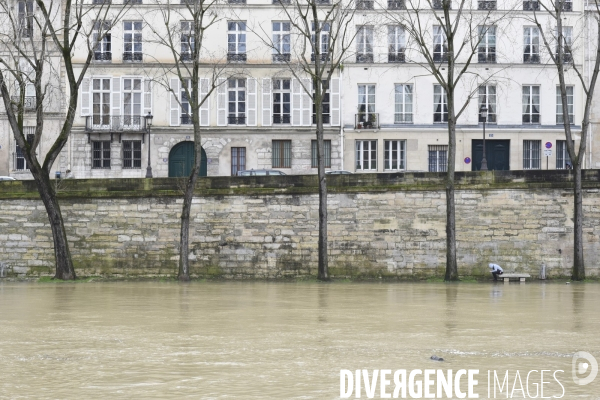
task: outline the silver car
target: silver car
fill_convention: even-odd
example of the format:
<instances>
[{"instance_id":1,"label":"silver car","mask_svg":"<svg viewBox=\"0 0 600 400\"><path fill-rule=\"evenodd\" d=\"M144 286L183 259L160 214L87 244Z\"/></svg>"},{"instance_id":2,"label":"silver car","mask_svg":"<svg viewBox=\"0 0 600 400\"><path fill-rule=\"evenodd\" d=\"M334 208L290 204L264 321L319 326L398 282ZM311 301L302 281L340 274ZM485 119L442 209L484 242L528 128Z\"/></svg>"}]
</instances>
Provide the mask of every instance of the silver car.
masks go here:
<instances>
[{"instance_id":1,"label":"silver car","mask_svg":"<svg viewBox=\"0 0 600 400\"><path fill-rule=\"evenodd\" d=\"M255 170L253 169L251 170L247 170L237 171L237 176L262 176L281 175L286 175L285 173L277 170L259 169Z\"/></svg>"},{"instance_id":2,"label":"silver car","mask_svg":"<svg viewBox=\"0 0 600 400\"><path fill-rule=\"evenodd\" d=\"M0 181L12 181L17 180L13 177L7 176L0 176Z\"/></svg>"}]
</instances>

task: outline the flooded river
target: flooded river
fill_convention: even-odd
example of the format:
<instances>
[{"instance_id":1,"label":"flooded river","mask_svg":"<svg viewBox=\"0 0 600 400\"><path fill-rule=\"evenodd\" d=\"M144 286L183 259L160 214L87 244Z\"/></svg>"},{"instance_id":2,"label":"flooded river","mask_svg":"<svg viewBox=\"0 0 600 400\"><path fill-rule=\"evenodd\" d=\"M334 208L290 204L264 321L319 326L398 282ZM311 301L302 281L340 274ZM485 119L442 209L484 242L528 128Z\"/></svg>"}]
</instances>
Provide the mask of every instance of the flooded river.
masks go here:
<instances>
[{"instance_id":1,"label":"flooded river","mask_svg":"<svg viewBox=\"0 0 600 400\"><path fill-rule=\"evenodd\" d=\"M439 283L347 284L236 282L179 284L175 283L0 283L0 399L340 399L340 370L365 369L371 378L374 370L391 369L389 393L394 392L393 371L405 369L479 370L477 391L479 398L488 398L488 371L496 371L501 380L508 371L507 387L513 398L532 398L541 381L546 381L544 395L572 399L600 399L600 376L588 386L575 385L571 376L572 356L577 351L587 351L600 360L600 284L443 284ZM543 378L535 371L526 384L526 376L531 371L549 370ZM514 391L517 370L523 385ZM446 359L442 362L429 360L433 354ZM363 381L361 398L367 398ZM380 398L379 381L374 397ZM507 398L499 393L494 398Z\"/></svg>"}]
</instances>

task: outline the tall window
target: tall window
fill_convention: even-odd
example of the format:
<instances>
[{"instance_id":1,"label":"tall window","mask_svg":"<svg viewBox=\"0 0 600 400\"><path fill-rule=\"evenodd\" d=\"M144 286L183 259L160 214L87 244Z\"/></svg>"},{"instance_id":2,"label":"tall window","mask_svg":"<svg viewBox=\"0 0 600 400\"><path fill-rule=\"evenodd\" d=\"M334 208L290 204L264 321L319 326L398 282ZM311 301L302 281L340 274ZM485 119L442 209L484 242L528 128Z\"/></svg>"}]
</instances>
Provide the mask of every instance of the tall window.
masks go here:
<instances>
[{"instance_id":1,"label":"tall window","mask_svg":"<svg viewBox=\"0 0 600 400\"><path fill-rule=\"evenodd\" d=\"M272 140L272 168L291 168L291 158L292 160L291 151L291 140Z\"/></svg>"},{"instance_id":2,"label":"tall window","mask_svg":"<svg viewBox=\"0 0 600 400\"><path fill-rule=\"evenodd\" d=\"M123 152L123 169L141 169L141 140L122 140Z\"/></svg>"},{"instance_id":3,"label":"tall window","mask_svg":"<svg viewBox=\"0 0 600 400\"><path fill-rule=\"evenodd\" d=\"M15 152L15 159L14 161L15 169L20 171L29 170L29 166L25 158L23 149L18 145L16 145ZM28 127L24 127L24 134L28 143L31 145L33 143L34 139L35 130L35 126L30 126Z\"/></svg>"},{"instance_id":4,"label":"tall window","mask_svg":"<svg viewBox=\"0 0 600 400\"><path fill-rule=\"evenodd\" d=\"M228 24L228 49L227 60L231 61L246 62L246 23L243 21L229 21Z\"/></svg>"},{"instance_id":5,"label":"tall window","mask_svg":"<svg viewBox=\"0 0 600 400\"><path fill-rule=\"evenodd\" d=\"M290 61L290 53L291 49L290 44L290 22L273 22L273 62L283 62Z\"/></svg>"},{"instance_id":6,"label":"tall window","mask_svg":"<svg viewBox=\"0 0 600 400\"><path fill-rule=\"evenodd\" d=\"M230 78L228 81L228 124L235 125L242 125L246 123L246 117L245 113L246 105L246 88L245 86L246 80L242 78Z\"/></svg>"},{"instance_id":7,"label":"tall window","mask_svg":"<svg viewBox=\"0 0 600 400\"><path fill-rule=\"evenodd\" d=\"M126 21L123 23L124 31L124 46L123 61L142 61L142 21Z\"/></svg>"},{"instance_id":8,"label":"tall window","mask_svg":"<svg viewBox=\"0 0 600 400\"><path fill-rule=\"evenodd\" d=\"M331 140L324 140L324 168L331 168ZM317 144L317 140L311 140L311 168L318 168Z\"/></svg>"},{"instance_id":9,"label":"tall window","mask_svg":"<svg viewBox=\"0 0 600 400\"><path fill-rule=\"evenodd\" d=\"M563 26L562 36L561 34L559 38L558 32L556 34L557 38L556 51L556 55L558 58L559 48L559 43L562 43L563 49L563 62L568 63L573 61L572 52L573 32L573 28L569 26Z\"/></svg>"},{"instance_id":10,"label":"tall window","mask_svg":"<svg viewBox=\"0 0 600 400\"><path fill-rule=\"evenodd\" d=\"M377 121L375 110L375 84L362 84L358 86L358 111L357 122L364 125L369 124L374 125Z\"/></svg>"},{"instance_id":11,"label":"tall window","mask_svg":"<svg viewBox=\"0 0 600 400\"><path fill-rule=\"evenodd\" d=\"M111 34L110 30L111 26L111 21L98 21L94 24L93 35L93 39L95 44L96 44L94 52L94 59L101 61L108 61L112 60L111 38Z\"/></svg>"},{"instance_id":12,"label":"tall window","mask_svg":"<svg viewBox=\"0 0 600 400\"><path fill-rule=\"evenodd\" d=\"M329 85L327 80L322 80L322 113L323 123L326 124L330 123L330 98ZM313 116L312 123L316 125L316 105L313 101ZM316 86L316 81L313 81L313 98L315 98Z\"/></svg>"},{"instance_id":13,"label":"tall window","mask_svg":"<svg viewBox=\"0 0 600 400\"><path fill-rule=\"evenodd\" d=\"M540 63L540 38L539 29L536 27L524 27L524 44L523 63Z\"/></svg>"},{"instance_id":14,"label":"tall window","mask_svg":"<svg viewBox=\"0 0 600 400\"><path fill-rule=\"evenodd\" d=\"M407 123L413 123L413 88L411 84L395 84L395 104L394 123L398 124Z\"/></svg>"},{"instance_id":15,"label":"tall window","mask_svg":"<svg viewBox=\"0 0 600 400\"><path fill-rule=\"evenodd\" d=\"M330 23L321 23L321 27L320 32L316 33L316 25L314 20L311 25L312 37L312 47L311 61L315 62L315 54L314 50L319 48L320 61L326 61L328 58L330 31L331 27Z\"/></svg>"},{"instance_id":16,"label":"tall window","mask_svg":"<svg viewBox=\"0 0 600 400\"><path fill-rule=\"evenodd\" d=\"M142 78L123 78L123 125L127 126L136 125L141 126L142 110Z\"/></svg>"},{"instance_id":17,"label":"tall window","mask_svg":"<svg viewBox=\"0 0 600 400\"><path fill-rule=\"evenodd\" d=\"M488 115L486 121L488 123L497 123L497 97L496 86L492 85L483 85L479 87L479 95L478 110L481 110L484 105L488 109ZM482 122L481 120L478 122Z\"/></svg>"},{"instance_id":18,"label":"tall window","mask_svg":"<svg viewBox=\"0 0 600 400\"><path fill-rule=\"evenodd\" d=\"M356 170L377 170L377 140L358 140L355 142L356 154Z\"/></svg>"},{"instance_id":19,"label":"tall window","mask_svg":"<svg viewBox=\"0 0 600 400\"><path fill-rule=\"evenodd\" d=\"M428 160L429 168L429 172L447 172L448 152L448 145L428 145L428 152L429 156Z\"/></svg>"},{"instance_id":20,"label":"tall window","mask_svg":"<svg viewBox=\"0 0 600 400\"><path fill-rule=\"evenodd\" d=\"M273 79L273 124L290 124L291 102L291 88L290 79Z\"/></svg>"},{"instance_id":21,"label":"tall window","mask_svg":"<svg viewBox=\"0 0 600 400\"><path fill-rule=\"evenodd\" d=\"M566 86L567 104L569 120L569 124L574 124L574 86ZM562 99L560 87L556 87L556 124L564 124L563 112Z\"/></svg>"},{"instance_id":22,"label":"tall window","mask_svg":"<svg viewBox=\"0 0 600 400\"><path fill-rule=\"evenodd\" d=\"M540 86L522 86L522 122L525 124L540 124Z\"/></svg>"},{"instance_id":23,"label":"tall window","mask_svg":"<svg viewBox=\"0 0 600 400\"><path fill-rule=\"evenodd\" d=\"M573 11L573 1L571 0L563 0L562 5L562 11Z\"/></svg>"},{"instance_id":24,"label":"tall window","mask_svg":"<svg viewBox=\"0 0 600 400\"><path fill-rule=\"evenodd\" d=\"M18 20L20 32L21 37L26 38L32 37L33 33L33 28L34 24L33 17L33 0L29 0L25 1L18 1L17 6L18 16Z\"/></svg>"},{"instance_id":25,"label":"tall window","mask_svg":"<svg viewBox=\"0 0 600 400\"><path fill-rule=\"evenodd\" d=\"M361 63L373 63L373 26L366 26L359 26L357 35L356 39L357 43L357 49L356 62Z\"/></svg>"},{"instance_id":26,"label":"tall window","mask_svg":"<svg viewBox=\"0 0 600 400\"><path fill-rule=\"evenodd\" d=\"M402 170L406 169L406 140L384 140L384 170Z\"/></svg>"},{"instance_id":27,"label":"tall window","mask_svg":"<svg viewBox=\"0 0 600 400\"><path fill-rule=\"evenodd\" d=\"M478 56L478 63L496 63L496 26L478 26L479 33Z\"/></svg>"},{"instance_id":28,"label":"tall window","mask_svg":"<svg viewBox=\"0 0 600 400\"><path fill-rule=\"evenodd\" d=\"M193 96L192 87L192 82L190 78L186 78L181 81L181 124L189 125L193 123L192 118L192 113L191 106L189 102L188 94Z\"/></svg>"},{"instance_id":29,"label":"tall window","mask_svg":"<svg viewBox=\"0 0 600 400\"><path fill-rule=\"evenodd\" d=\"M231 175L236 176L238 171L246 170L246 147L231 147Z\"/></svg>"},{"instance_id":30,"label":"tall window","mask_svg":"<svg viewBox=\"0 0 600 400\"><path fill-rule=\"evenodd\" d=\"M448 121L448 110L447 95L445 91L441 85L434 85L434 112L433 119L434 123L442 123Z\"/></svg>"},{"instance_id":31,"label":"tall window","mask_svg":"<svg viewBox=\"0 0 600 400\"><path fill-rule=\"evenodd\" d=\"M523 3L523 10L530 11L535 11L540 10L539 0L524 0Z\"/></svg>"},{"instance_id":32,"label":"tall window","mask_svg":"<svg viewBox=\"0 0 600 400\"><path fill-rule=\"evenodd\" d=\"M541 165L541 140L523 140L523 169L540 169Z\"/></svg>"},{"instance_id":33,"label":"tall window","mask_svg":"<svg viewBox=\"0 0 600 400\"><path fill-rule=\"evenodd\" d=\"M447 39L442 27L437 25L433 27L433 58L434 62L442 62L447 61Z\"/></svg>"},{"instance_id":34,"label":"tall window","mask_svg":"<svg viewBox=\"0 0 600 400\"><path fill-rule=\"evenodd\" d=\"M568 152L566 142L565 140L556 140L556 169L565 169L572 168L572 164Z\"/></svg>"},{"instance_id":35,"label":"tall window","mask_svg":"<svg viewBox=\"0 0 600 400\"><path fill-rule=\"evenodd\" d=\"M181 21L181 50L180 57L182 61L188 61L192 60L192 54L195 49L195 37L194 26L192 21Z\"/></svg>"},{"instance_id":36,"label":"tall window","mask_svg":"<svg viewBox=\"0 0 600 400\"><path fill-rule=\"evenodd\" d=\"M400 26L388 26L388 62L405 62L406 36L404 28Z\"/></svg>"},{"instance_id":37,"label":"tall window","mask_svg":"<svg viewBox=\"0 0 600 400\"><path fill-rule=\"evenodd\" d=\"M92 141L92 169L111 169L111 158L110 141Z\"/></svg>"},{"instance_id":38,"label":"tall window","mask_svg":"<svg viewBox=\"0 0 600 400\"><path fill-rule=\"evenodd\" d=\"M101 125L108 126L110 123L110 105L111 83L110 78L94 78L92 81L92 115L93 125L97 126Z\"/></svg>"}]
</instances>

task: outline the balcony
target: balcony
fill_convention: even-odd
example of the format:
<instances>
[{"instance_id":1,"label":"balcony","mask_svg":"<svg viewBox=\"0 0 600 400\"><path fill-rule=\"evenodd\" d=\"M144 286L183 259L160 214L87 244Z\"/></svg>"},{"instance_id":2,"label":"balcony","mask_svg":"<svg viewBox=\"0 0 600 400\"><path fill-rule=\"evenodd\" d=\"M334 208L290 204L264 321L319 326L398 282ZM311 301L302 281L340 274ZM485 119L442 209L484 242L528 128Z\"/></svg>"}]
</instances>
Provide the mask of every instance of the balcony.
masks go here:
<instances>
[{"instance_id":1,"label":"balcony","mask_svg":"<svg viewBox=\"0 0 600 400\"><path fill-rule=\"evenodd\" d=\"M228 124L231 125L245 125L246 123L246 117L244 116L228 116Z\"/></svg>"},{"instance_id":2,"label":"balcony","mask_svg":"<svg viewBox=\"0 0 600 400\"><path fill-rule=\"evenodd\" d=\"M35 110L36 98L35 96L25 96L24 99L23 105L24 111L33 111ZM11 99L14 104L13 104L15 111L19 108L16 106L18 106L20 102L20 97L18 96L12 96Z\"/></svg>"},{"instance_id":3,"label":"balcony","mask_svg":"<svg viewBox=\"0 0 600 400\"><path fill-rule=\"evenodd\" d=\"M539 54L524 54L524 58L523 61L524 63L539 64L540 62L540 58Z\"/></svg>"},{"instance_id":4,"label":"balcony","mask_svg":"<svg viewBox=\"0 0 600 400\"><path fill-rule=\"evenodd\" d=\"M329 61L328 57L328 54L320 54L319 57L321 62ZM311 62L315 62L316 58L315 54L313 52L311 55Z\"/></svg>"},{"instance_id":5,"label":"balcony","mask_svg":"<svg viewBox=\"0 0 600 400\"><path fill-rule=\"evenodd\" d=\"M291 54L273 54L272 58L274 63L279 63L290 62L291 58Z\"/></svg>"},{"instance_id":6,"label":"balcony","mask_svg":"<svg viewBox=\"0 0 600 400\"><path fill-rule=\"evenodd\" d=\"M540 6L538 1L533 1L529 0L531 1L523 1L523 10L528 11L538 11L540 10Z\"/></svg>"},{"instance_id":7,"label":"balcony","mask_svg":"<svg viewBox=\"0 0 600 400\"><path fill-rule=\"evenodd\" d=\"M93 0L91 4L100 5L107 4L105 5L111 4L111 0Z\"/></svg>"},{"instance_id":8,"label":"balcony","mask_svg":"<svg viewBox=\"0 0 600 400\"><path fill-rule=\"evenodd\" d=\"M290 124L291 122L290 115L288 114L284 114L282 115L273 115L273 124Z\"/></svg>"},{"instance_id":9,"label":"balcony","mask_svg":"<svg viewBox=\"0 0 600 400\"><path fill-rule=\"evenodd\" d=\"M435 53L434 51L433 57L433 61L436 62L447 62L448 60L448 54L447 52L441 53Z\"/></svg>"},{"instance_id":10,"label":"balcony","mask_svg":"<svg viewBox=\"0 0 600 400\"><path fill-rule=\"evenodd\" d=\"M405 63L405 55L403 51L399 51L401 52L389 53L388 54L388 62L391 63Z\"/></svg>"},{"instance_id":11,"label":"balcony","mask_svg":"<svg viewBox=\"0 0 600 400\"><path fill-rule=\"evenodd\" d=\"M316 4L319 5L329 5L331 4L331 0L316 0Z\"/></svg>"},{"instance_id":12,"label":"balcony","mask_svg":"<svg viewBox=\"0 0 600 400\"><path fill-rule=\"evenodd\" d=\"M146 133L146 120L144 115L136 115L132 116L130 115L124 116L120 115L116 116L110 115L94 115L86 117L86 124L85 129L87 133L100 132L139 132Z\"/></svg>"},{"instance_id":13,"label":"balcony","mask_svg":"<svg viewBox=\"0 0 600 400\"><path fill-rule=\"evenodd\" d=\"M496 63L496 56L495 52L493 53L489 53L482 52L478 53L478 63Z\"/></svg>"},{"instance_id":14,"label":"balcony","mask_svg":"<svg viewBox=\"0 0 600 400\"><path fill-rule=\"evenodd\" d=\"M388 0L388 9L391 10L404 10L406 9L406 5L404 0Z\"/></svg>"},{"instance_id":15,"label":"balcony","mask_svg":"<svg viewBox=\"0 0 600 400\"><path fill-rule=\"evenodd\" d=\"M245 62L247 61L247 57L246 53L239 53L241 54L235 53L227 53L227 61L230 62Z\"/></svg>"},{"instance_id":16,"label":"balcony","mask_svg":"<svg viewBox=\"0 0 600 400\"><path fill-rule=\"evenodd\" d=\"M356 0L356 9L359 10L373 10L374 8L374 1L370 0Z\"/></svg>"},{"instance_id":17,"label":"balcony","mask_svg":"<svg viewBox=\"0 0 600 400\"><path fill-rule=\"evenodd\" d=\"M379 129L379 113L360 113L355 115L355 129L359 130L362 129Z\"/></svg>"},{"instance_id":18,"label":"balcony","mask_svg":"<svg viewBox=\"0 0 600 400\"><path fill-rule=\"evenodd\" d=\"M432 3L432 8L435 10L443 10L444 8L444 1L446 2L449 10L452 9L450 0L433 0Z\"/></svg>"},{"instance_id":19,"label":"balcony","mask_svg":"<svg viewBox=\"0 0 600 400\"><path fill-rule=\"evenodd\" d=\"M356 63L373 63L374 57L373 53L366 53L364 54L357 54L356 57Z\"/></svg>"},{"instance_id":20,"label":"balcony","mask_svg":"<svg viewBox=\"0 0 600 400\"><path fill-rule=\"evenodd\" d=\"M140 52L124 52L123 55L123 61L141 62L142 60L142 53Z\"/></svg>"},{"instance_id":21,"label":"balcony","mask_svg":"<svg viewBox=\"0 0 600 400\"><path fill-rule=\"evenodd\" d=\"M99 61L111 61L112 59L112 53L110 52L95 52L94 55L94 60Z\"/></svg>"},{"instance_id":22,"label":"balcony","mask_svg":"<svg viewBox=\"0 0 600 400\"><path fill-rule=\"evenodd\" d=\"M496 10L497 8L497 2L495 1L483 0L479 0L478 3L478 9L481 10Z\"/></svg>"}]
</instances>

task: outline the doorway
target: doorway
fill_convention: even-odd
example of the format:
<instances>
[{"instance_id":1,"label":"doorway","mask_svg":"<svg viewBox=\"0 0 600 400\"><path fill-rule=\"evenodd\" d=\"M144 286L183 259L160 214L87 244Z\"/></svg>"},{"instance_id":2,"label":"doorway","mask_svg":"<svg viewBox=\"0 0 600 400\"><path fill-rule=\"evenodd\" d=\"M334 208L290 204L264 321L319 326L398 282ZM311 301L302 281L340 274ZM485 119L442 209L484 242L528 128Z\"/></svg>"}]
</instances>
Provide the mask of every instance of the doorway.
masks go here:
<instances>
[{"instance_id":1,"label":"doorway","mask_svg":"<svg viewBox=\"0 0 600 400\"><path fill-rule=\"evenodd\" d=\"M486 140L486 155L488 170L510 170L510 140ZM481 168L483 140L472 140L472 171L479 171Z\"/></svg>"},{"instance_id":2,"label":"doorway","mask_svg":"<svg viewBox=\"0 0 600 400\"><path fill-rule=\"evenodd\" d=\"M169 154L169 168L168 177L185 177L189 175L193 167L194 159L194 143L190 141L185 141L179 143L172 148ZM203 147L201 150L201 165L199 173L199 176L207 176L207 157Z\"/></svg>"}]
</instances>

